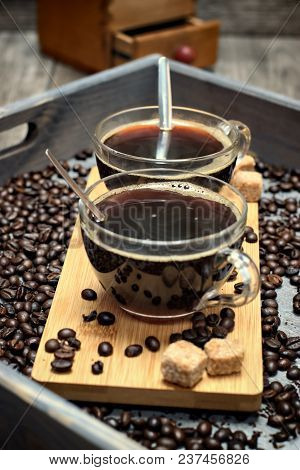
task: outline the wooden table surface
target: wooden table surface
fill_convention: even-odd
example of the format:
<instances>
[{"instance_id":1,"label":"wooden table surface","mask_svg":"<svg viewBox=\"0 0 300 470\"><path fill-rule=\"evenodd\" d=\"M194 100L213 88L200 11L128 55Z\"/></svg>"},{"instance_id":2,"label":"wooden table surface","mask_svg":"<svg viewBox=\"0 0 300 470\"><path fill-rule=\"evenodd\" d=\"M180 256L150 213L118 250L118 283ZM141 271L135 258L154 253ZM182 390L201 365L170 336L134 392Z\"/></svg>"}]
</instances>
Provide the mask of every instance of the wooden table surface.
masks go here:
<instances>
[{"instance_id":1,"label":"wooden table surface","mask_svg":"<svg viewBox=\"0 0 300 470\"><path fill-rule=\"evenodd\" d=\"M296 59L300 57L300 37L280 37L274 41L272 37L234 36L223 35L220 40L219 57L214 69L218 73L228 77L286 95L300 100L300 60ZM0 115L1 113L1 106L19 99L28 97L84 76L85 74L50 58L39 54L37 34L33 31L26 31L24 36L16 31L1 31L0 36ZM21 131L10 132L0 135L0 148L10 145Z\"/></svg>"}]
</instances>

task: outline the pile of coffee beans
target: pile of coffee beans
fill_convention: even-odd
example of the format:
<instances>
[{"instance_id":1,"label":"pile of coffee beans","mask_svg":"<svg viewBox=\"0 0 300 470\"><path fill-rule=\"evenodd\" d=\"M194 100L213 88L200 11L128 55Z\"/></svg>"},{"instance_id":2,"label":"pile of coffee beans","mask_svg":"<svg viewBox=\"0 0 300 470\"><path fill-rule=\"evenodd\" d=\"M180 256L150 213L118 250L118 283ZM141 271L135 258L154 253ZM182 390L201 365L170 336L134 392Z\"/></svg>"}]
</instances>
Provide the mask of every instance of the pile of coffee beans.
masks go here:
<instances>
[{"instance_id":1,"label":"pile of coffee beans","mask_svg":"<svg viewBox=\"0 0 300 470\"><path fill-rule=\"evenodd\" d=\"M235 323L234 321L235 313L233 309L226 307L221 310L220 315L213 313L206 316L204 313L200 312L195 313L192 318L192 328L186 329L180 333L175 332L170 335L169 342L172 343L181 340L185 340L190 342L199 347L204 348L204 346L211 338L226 338L229 332L233 331Z\"/></svg>"},{"instance_id":2,"label":"pile of coffee beans","mask_svg":"<svg viewBox=\"0 0 300 470\"><path fill-rule=\"evenodd\" d=\"M46 352L50 353L54 353L54 359L51 363L52 371L57 372L69 372L72 367L75 355L75 352L79 350L81 346L81 342L76 338L76 333L73 329L69 328L64 328L59 330L57 334L57 339L53 338L48 340L45 344L45 348Z\"/></svg>"},{"instance_id":3,"label":"pile of coffee beans","mask_svg":"<svg viewBox=\"0 0 300 470\"><path fill-rule=\"evenodd\" d=\"M270 193L261 200L259 214L260 231L259 235L262 283L262 320L264 375L264 393L262 409L255 417L252 413L253 423L267 421L268 438L265 433L259 440L259 433L255 430L247 435L237 426L241 415L235 414L237 421L234 426L227 415L219 415L215 420L212 413L197 411L190 426L185 426L169 417L167 412L143 410L133 412L129 410L120 411L97 404L84 407L85 411L136 440L148 448L155 449L165 448L210 449L222 448L237 449L262 447L259 442L261 438L279 448L286 441L294 439L300 434L299 417L299 368L297 364L300 354L300 336L287 334L286 321L282 320L278 299L281 290L288 283L293 291L290 301L290 317L299 318L300 289L300 235L299 201L295 197L300 188L300 170L289 171L280 169L258 162L257 168L268 180ZM27 173L9 180L0 190L0 361L30 377L32 367L54 295L77 214L77 199L51 168L47 166L45 170ZM226 308L216 316L212 314L206 318L200 312L194 315L190 329L172 334L169 342L184 338L201 346L212 337L225 337L234 327L234 312ZM73 165L72 170L78 184L84 186L89 167L94 163L90 152L84 151L75 156L76 160L84 162ZM110 320L92 311L82 321L99 321L100 325ZM257 243L257 235L249 228L245 234L246 243ZM92 372L97 374L103 372L103 363L99 360L92 365ZM49 346L53 353L60 349L61 339L53 339ZM96 292L82 293L84 300L94 301ZM158 347L157 342L148 339L144 346L149 349ZM229 281L234 281L237 275L234 271ZM64 162L65 169L69 169L69 163ZM243 286L234 285L240 292ZM246 413L241 419L248 419Z\"/></svg>"}]
</instances>

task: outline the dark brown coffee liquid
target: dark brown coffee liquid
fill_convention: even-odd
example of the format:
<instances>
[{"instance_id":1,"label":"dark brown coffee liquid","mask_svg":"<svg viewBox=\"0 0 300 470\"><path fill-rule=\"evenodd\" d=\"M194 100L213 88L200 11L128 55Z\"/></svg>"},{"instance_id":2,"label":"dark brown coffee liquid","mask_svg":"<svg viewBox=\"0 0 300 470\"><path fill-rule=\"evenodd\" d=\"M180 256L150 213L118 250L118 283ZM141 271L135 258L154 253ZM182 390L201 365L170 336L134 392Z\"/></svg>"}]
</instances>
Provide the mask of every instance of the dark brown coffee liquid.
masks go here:
<instances>
[{"instance_id":1,"label":"dark brown coffee liquid","mask_svg":"<svg viewBox=\"0 0 300 470\"><path fill-rule=\"evenodd\" d=\"M225 144L205 129L199 126L176 124L170 134L165 160L171 162L168 166L177 170L197 172L213 176L227 182L230 180L236 159L231 152L217 157L212 156L221 151L231 143L227 139ZM119 129L113 134L105 138L103 142L107 147L121 153L115 154L106 150L100 151L96 156L100 177L103 178L119 172L141 170L148 168L162 168L162 160L160 154L157 160L156 156L158 151L159 129L157 125L136 123ZM128 179L128 184L139 183L138 179L132 175ZM126 158L123 154L146 159L144 160ZM107 185L111 188L111 181Z\"/></svg>"},{"instance_id":2,"label":"dark brown coffee liquid","mask_svg":"<svg viewBox=\"0 0 300 470\"><path fill-rule=\"evenodd\" d=\"M107 219L99 225L112 232L139 240L149 240L151 248L151 256L146 255L141 243L133 243L129 251L124 250L122 238L106 237L105 233L95 230L91 237L83 230L83 239L89 259L101 284L116 300L125 309L131 312L149 316L160 317L176 316L194 312L202 295L213 286L217 287L230 271L230 267L226 262L226 257L219 252L206 254L195 249L192 259L185 260L185 252L178 251L176 262L171 255L166 261L166 253L162 259L160 249L156 247L155 241L173 242L181 239L186 240L215 234L232 225L237 219L235 214L228 205L223 204L221 199L217 201L206 198L204 194L196 194L191 185L187 183L152 183L140 188L127 189L122 192L110 195L99 204ZM239 247L242 241L237 241L233 247Z\"/></svg>"},{"instance_id":3,"label":"dark brown coffee liquid","mask_svg":"<svg viewBox=\"0 0 300 470\"><path fill-rule=\"evenodd\" d=\"M151 186L124 191L106 198L100 205L106 219L101 225L105 228L120 235L142 240L164 241L185 240L203 237L217 233L234 223L237 219L231 209L226 205L218 201L206 199L203 197L189 194L189 183L173 183L174 190L158 189L151 189ZM183 192L178 192L179 188Z\"/></svg>"},{"instance_id":4,"label":"dark brown coffee liquid","mask_svg":"<svg viewBox=\"0 0 300 470\"><path fill-rule=\"evenodd\" d=\"M223 150L223 144L208 132L195 126L175 125L170 134L171 137L167 157L169 159L175 159L192 158L210 155ZM119 152L130 155L146 158L155 158L157 150L157 145L160 129L155 125L149 125L135 124L137 125L128 126L117 132L103 142L109 147Z\"/></svg>"}]
</instances>

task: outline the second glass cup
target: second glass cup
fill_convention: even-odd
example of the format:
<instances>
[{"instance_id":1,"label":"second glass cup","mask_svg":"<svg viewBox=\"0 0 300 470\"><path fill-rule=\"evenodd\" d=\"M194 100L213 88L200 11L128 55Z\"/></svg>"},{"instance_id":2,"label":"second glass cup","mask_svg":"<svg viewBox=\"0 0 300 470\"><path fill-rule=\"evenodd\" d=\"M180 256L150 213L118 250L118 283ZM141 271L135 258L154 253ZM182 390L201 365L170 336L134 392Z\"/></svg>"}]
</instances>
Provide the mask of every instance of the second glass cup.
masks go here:
<instances>
[{"instance_id":1,"label":"second glass cup","mask_svg":"<svg viewBox=\"0 0 300 470\"><path fill-rule=\"evenodd\" d=\"M79 203L80 220L84 244L89 259L100 282L108 294L114 298L121 308L130 313L143 318L170 319L185 316L205 307L217 305L239 306L249 302L257 295L259 284L258 270L252 260L240 250L246 223L247 205L242 195L230 185L213 177L164 167L138 170L116 174L100 180L90 187L86 192L88 196L99 208L105 216L103 223L96 221L83 203ZM220 289L234 268L238 269L244 285L242 294L220 295Z\"/></svg>"},{"instance_id":2,"label":"second glass cup","mask_svg":"<svg viewBox=\"0 0 300 470\"><path fill-rule=\"evenodd\" d=\"M226 120L216 115L199 110L173 106L173 128L167 154L163 159L157 148L159 130L158 106L150 106L123 110L108 117L97 125L95 134L96 160L101 178L120 172L133 172L137 170L155 168L162 169L166 167L182 171L197 172L216 177L229 183L237 158L245 154L249 148L251 136L248 127L238 121Z\"/></svg>"}]
</instances>

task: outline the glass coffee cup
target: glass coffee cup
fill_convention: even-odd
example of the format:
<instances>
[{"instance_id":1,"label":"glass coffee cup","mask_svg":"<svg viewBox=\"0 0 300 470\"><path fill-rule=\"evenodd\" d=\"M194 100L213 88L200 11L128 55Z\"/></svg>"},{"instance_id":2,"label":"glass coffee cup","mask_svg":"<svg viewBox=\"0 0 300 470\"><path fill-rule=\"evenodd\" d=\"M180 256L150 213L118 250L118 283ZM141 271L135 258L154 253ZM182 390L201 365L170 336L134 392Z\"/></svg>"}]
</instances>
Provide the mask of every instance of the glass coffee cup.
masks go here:
<instances>
[{"instance_id":1,"label":"glass coffee cup","mask_svg":"<svg viewBox=\"0 0 300 470\"><path fill-rule=\"evenodd\" d=\"M186 171L197 172L216 177L229 183L237 158L245 155L248 150L251 138L249 128L239 121L230 121L209 113L200 110L173 106L173 127L169 144L165 155L161 155L158 148L159 125L158 106L149 106L123 110L108 117L97 125L95 133L95 154L98 167L101 178L120 172L154 168L162 169L166 167Z\"/></svg>"},{"instance_id":2,"label":"glass coffee cup","mask_svg":"<svg viewBox=\"0 0 300 470\"><path fill-rule=\"evenodd\" d=\"M79 207L82 236L87 255L98 279L108 294L113 297L123 310L140 318L171 319L185 316L205 307L221 305L238 306L248 303L257 295L259 287L259 275L255 263L240 250L246 223L247 205L242 195L234 188L219 179L187 171L182 179L182 170L152 168L120 173L100 180L87 189L86 194L97 205L104 215L104 222L97 222L81 201ZM244 286L242 293L221 294L220 290L235 267L240 272ZM134 173L135 179L133 184L127 183Z\"/></svg>"}]
</instances>

